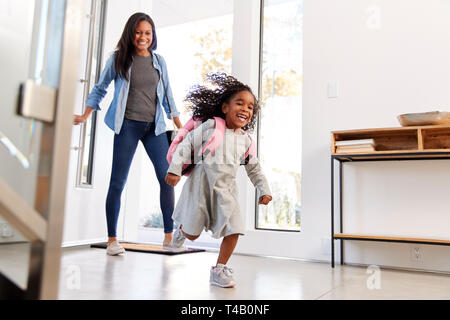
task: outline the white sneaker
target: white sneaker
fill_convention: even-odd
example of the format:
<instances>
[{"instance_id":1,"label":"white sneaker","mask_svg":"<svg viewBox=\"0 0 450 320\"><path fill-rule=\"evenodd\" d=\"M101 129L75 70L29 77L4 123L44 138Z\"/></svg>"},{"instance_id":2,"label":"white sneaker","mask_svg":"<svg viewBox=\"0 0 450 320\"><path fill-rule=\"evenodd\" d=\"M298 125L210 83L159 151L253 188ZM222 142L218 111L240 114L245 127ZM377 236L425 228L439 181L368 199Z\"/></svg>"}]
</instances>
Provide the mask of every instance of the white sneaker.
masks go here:
<instances>
[{"instance_id":1,"label":"white sneaker","mask_svg":"<svg viewBox=\"0 0 450 320\"><path fill-rule=\"evenodd\" d=\"M117 255L121 254L125 252L125 249L120 245L118 241L115 241L111 243L107 246L106 253L109 255Z\"/></svg>"},{"instance_id":2,"label":"white sneaker","mask_svg":"<svg viewBox=\"0 0 450 320\"><path fill-rule=\"evenodd\" d=\"M163 249L166 250L173 252L181 252L187 250L187 247L183 245L180 247L173 247L172 243L170 242L168 243L163 243Z\"/></svg>"},{"instance_id":3,"label":"white sneaker","mask_svg":"<svg viewBox=\"0 0 450 320\"><path fill-rule=\"evenodd\" d=\"M221 264L219 264L216 266L211 267L210 274L210 284L218 286L224 288L230 288L235 286L235 282L232 276L233 270L225 265Z\"/></svg>"},{"instance_id":4,"label":"white sneaker","mask_svg":"<svg viewBox=\"0 0 450 320\"><path fill-rule=\"evenodd\" d=\"M163 243L163 249L173 252L179 252L187 250L187 247L183 245L186 239L181 230L181 226L180 226L174 231L172 239L170 243Z\"/></svg>"}]
</instances>

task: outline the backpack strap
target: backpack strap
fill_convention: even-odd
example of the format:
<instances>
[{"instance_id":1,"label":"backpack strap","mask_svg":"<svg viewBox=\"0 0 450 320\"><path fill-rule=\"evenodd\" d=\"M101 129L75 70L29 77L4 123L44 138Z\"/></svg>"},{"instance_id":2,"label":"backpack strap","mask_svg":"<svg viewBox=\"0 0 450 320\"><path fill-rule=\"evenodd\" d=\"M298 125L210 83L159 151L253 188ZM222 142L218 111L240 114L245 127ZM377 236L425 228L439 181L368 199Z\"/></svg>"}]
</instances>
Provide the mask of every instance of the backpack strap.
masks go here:
<instances>
[{"instance_id":1,"label":"backpack strap","mask_svg":"<svg viewBox=\"0 0 450 320\"><path fill-rule=\"evenodd\" d=\"M214 153L216 149L221 143L223 139L225 132L225 126L226 128L225 120L219 117L214 117L215 123L215 128L212 136L202 149L201 156L206 157ZM177 134L169 148L166 159L170 163L171 163L173 156L178 145L187 135L191 131L203 123L201 121L197 121L192 118L180 129L179 129ZM196 162L194 153L191 157L191 163L183 164L182 169L182 175L189 176L190 170L194 167Z\"/></svg>"},{"instance_id":2,"label":"backpack strap","mask_svg":"<svg viewBox=\"0 0 450 320\"><path fill-rule=\"evenodd\" d=\"M173 140L170 146L166 157L168 162L171 163L173 155L178 145L186 136L189 132L193 129L194 125L193 119L191 119L180 129L179 129L177 134Z\"/></svg>"},{"instance_id":3,"label":"backpack strap","mask_svg":"<svg viewBox=\"0 0 450 320\"><path fill-rule=\"evenodd\" d=\"M202 151L203 158L209 155L214 153L215 149L220 145L223 139L225 132L225 126L226 128L225 120L219 117L214 117L215 123L215 129L213 134L211 138L203 148Z\"/></svg>"},{"instance_id":4,"label":"backpack strap","mask_svg":"<svg viewBox=\"0 0 450 320\"><path fill-rule=\"evenodd\" d=\"M173 155L179 143L186 137L188 133L197 127L202 123L198 121L195 121L192 117L182 128L178 130L178 132L176 136L173 140L169 148L166 159L170 163L171 163Z\"/></svg>"},{"instance_id":5,"label":"backpack strap","mask_svg":"<svg viewBox=\"0 0 450 320\"><path fill-rule=\"evenodd\" d=\"M215 123L215 128L212 136L202 149L201 156L202 159L213 154L222 141L225 133L225 120L219 117L214 117ZM191 163L183 166L182 175L189 176L191 171L196 164L196 159L194 153L191 156Z\"/></svg>"},{"instance_id":6,"label":"backpack strap","mask_svg":"<svg viewBox=\"0 0 450 320\"><path fill-rule=\"evenodd\" d=\"M241 163L242 165L246 165L249 163L253 163L256 159L257 149L256 144L250 135L246 131L247 136L250 138L251 144L249 148L242 159Z\"/></svg>"}]
</instances>

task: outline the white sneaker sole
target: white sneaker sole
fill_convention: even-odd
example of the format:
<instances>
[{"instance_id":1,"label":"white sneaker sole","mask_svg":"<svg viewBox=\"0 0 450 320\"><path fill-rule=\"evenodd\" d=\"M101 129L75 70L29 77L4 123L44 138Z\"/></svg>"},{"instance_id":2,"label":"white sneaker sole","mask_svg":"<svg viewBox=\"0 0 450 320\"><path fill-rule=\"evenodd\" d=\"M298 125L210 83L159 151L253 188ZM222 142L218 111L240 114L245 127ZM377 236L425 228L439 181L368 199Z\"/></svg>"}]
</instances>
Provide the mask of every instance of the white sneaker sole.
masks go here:
<instances>
[{"instance_id":1,"label":"white sneaker sole","mask_svg":"<svg viewBox=\"0 0 450 320\"><path fill-rule=\"evenodd\" d=\"M184 246L176 248L177 247L173 247L169 245L163 245L163 249L171 252L179 252L186 251L188 248Z\"/></svg>"},{"instance_id":2,"label":"white sneaker sole","mask_svg":"<svg viewBox=\"0 0 450 320\"><path fill-rule=\"evenodd\" d=\"M219 283L214 281L210 281L210 284L216 286L223 288L231 288L235 286L235 282L233 281L230 283L226 285L223 285Z\"/></svg>"},{"instance_id":3,"label":"white sneaker sole","mask_svg":"<svg viewBox=\"0 0 450 320\"><path fill-rule=\"evenodd\" d=\"M107 249L107 255L113 256L117 255L122 254L126 251L123 248L115 251L108 251Z\"/></svg>"}]
</instances>

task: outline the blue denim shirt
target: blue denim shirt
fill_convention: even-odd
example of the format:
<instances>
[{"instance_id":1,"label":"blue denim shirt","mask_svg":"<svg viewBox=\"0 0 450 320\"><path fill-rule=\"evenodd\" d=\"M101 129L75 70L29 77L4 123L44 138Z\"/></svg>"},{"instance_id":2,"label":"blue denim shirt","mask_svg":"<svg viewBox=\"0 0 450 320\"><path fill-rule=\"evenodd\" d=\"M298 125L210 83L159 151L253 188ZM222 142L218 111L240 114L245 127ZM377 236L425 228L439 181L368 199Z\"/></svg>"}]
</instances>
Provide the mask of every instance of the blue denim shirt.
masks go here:
<instances>
[{"instance_id":1,"label":"blue denim shirt","mask_svg":"<svg viewBox=\"0 0 450 320\"><path fill-rule=\"evenodd\" d=\"M119 76L115 70L115 53L108 60L97 83L93 88L86 101L86 105L96 110L100 110L99 104L106 94L109 85L114 79L114 96L112 101L105 116L105 124L117 134L119 134L123 123L130 84L129 81ZM164 108L168 118L179 117L179 113L176 108L169 82L166 64L162 56L156 54L152 51L153 64L156 70L158 70L160 77L157 87L157 99L155 119L155 134L159 135L167 131L162 110ZM169 107L165 98L165 91L167 94L167 98L170 104L171 113ZM128 79L130 79L132 65L128 71ZM164 86L161 78L164 77Z\"/></svg>"}]
</instances>

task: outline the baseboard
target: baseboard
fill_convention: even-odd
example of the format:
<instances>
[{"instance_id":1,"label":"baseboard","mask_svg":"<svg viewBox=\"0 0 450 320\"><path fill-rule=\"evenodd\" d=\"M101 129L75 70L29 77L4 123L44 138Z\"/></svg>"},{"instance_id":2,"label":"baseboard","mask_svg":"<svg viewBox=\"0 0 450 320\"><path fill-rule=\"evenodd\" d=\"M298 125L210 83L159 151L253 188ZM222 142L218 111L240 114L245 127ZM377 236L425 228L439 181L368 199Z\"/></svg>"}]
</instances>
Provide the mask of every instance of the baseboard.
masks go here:
<instances>
[{"instance_id":1,"label":"baseboard","mask_svg":"<svg viewBox=\"0 0 450 320\"><path fill-rule=\"evenodd\" d=\"M0 242L0 245L8 245L23 244L29 243L29 241L12 241L10 242Z\"/></svg>"},{"instance_id":2,"label":"baseboard","mask_svg":"<svg viewBox=\"0 0 450 320\"><path fill-rule=\"evenodd\" d=\"M107 238L98 238L96 239L81 240L77 241L63 242L62 246L63 248L70 247L81 246L94 244L107 241ZM120 238L119 241L120 243Z\"/></svg>"}]
</instances>

